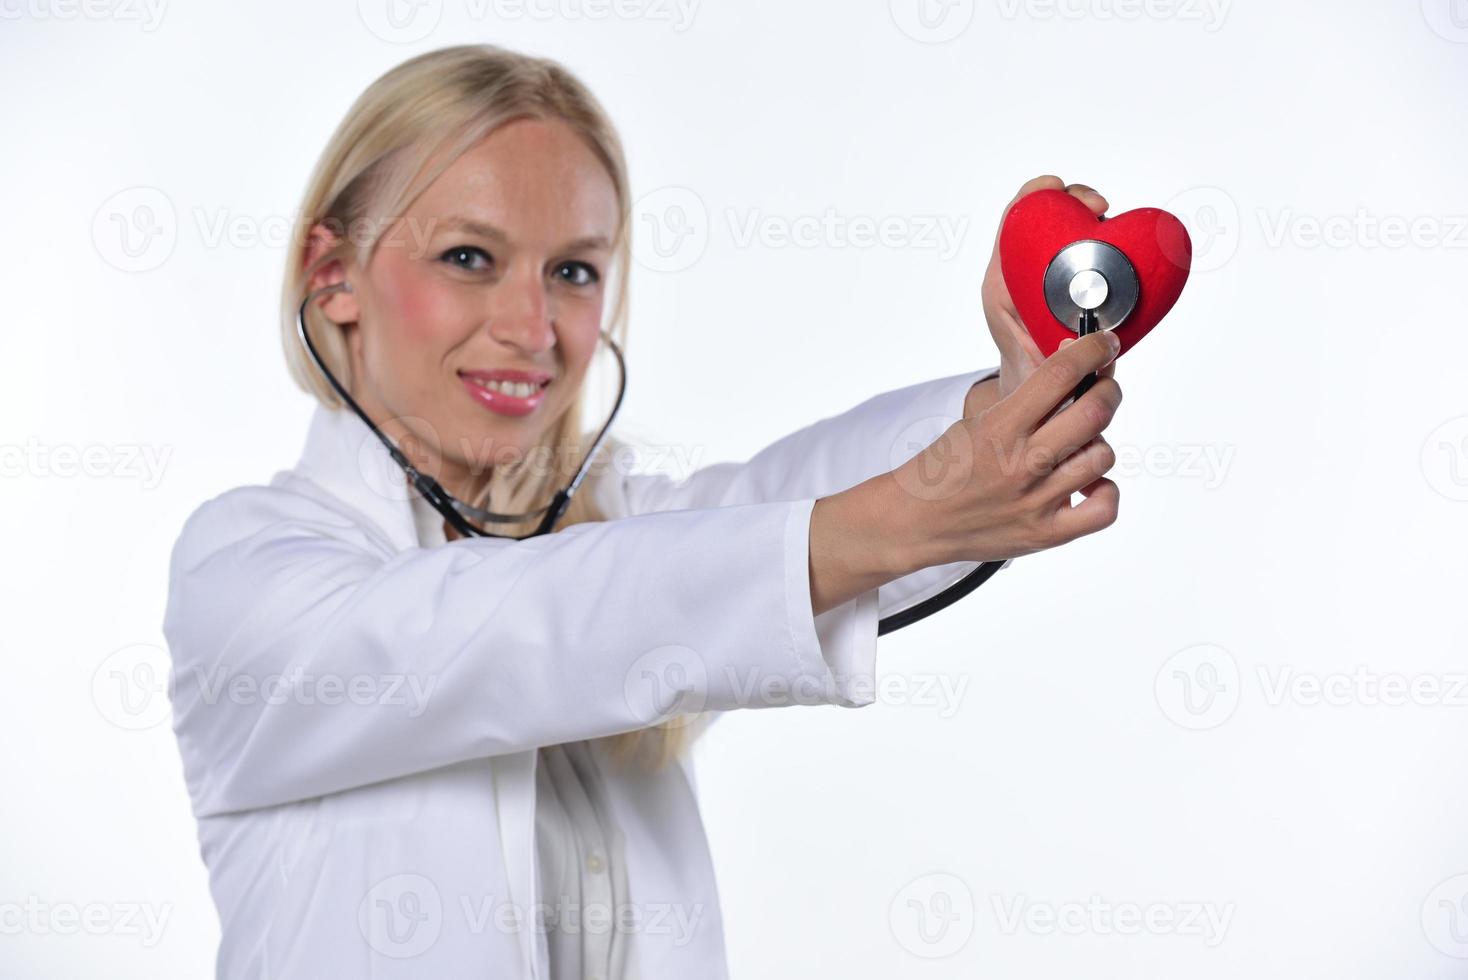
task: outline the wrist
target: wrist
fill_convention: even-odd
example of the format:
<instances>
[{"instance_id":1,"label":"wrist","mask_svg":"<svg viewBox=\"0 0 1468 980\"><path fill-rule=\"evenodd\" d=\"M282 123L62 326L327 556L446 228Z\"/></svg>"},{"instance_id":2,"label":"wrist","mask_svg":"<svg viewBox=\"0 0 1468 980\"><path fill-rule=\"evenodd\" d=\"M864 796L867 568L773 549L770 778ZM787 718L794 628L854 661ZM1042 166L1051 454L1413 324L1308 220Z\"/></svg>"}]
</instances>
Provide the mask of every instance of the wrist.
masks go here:
<instances>
[{"instance_id":1,"label":"wrist","mask_svg":"<svg viewBox=\"0 0 1468 980\"><path fill-rule=\"evenodd\" d=\"M901 499L903 492L891 474L884 474L835 494L817 499L811 514L810 562L812 605L816 615L924 566L917 564L913 537L901 522L911 510L912 499Z\"/></svg>"},{"instance_id":2,"label":"wrist","mask_svg":"<svg viewBox=\"0 0 1468 980\"><path fill-rule=\"evenodd\" d=\"M898 470L879 475L851 489L861 492L866 514L863 533L865 549L874 556L871 562L871 571L890 581L923 569L933 563L927 535L921 529L919 515L921 500L905 487Z\"/></svg>"},{"instance_id":3,"label":"wrist","mask_svg":"<svg viewBox=\"0 0 1468 980\"><path fill-rule=\"evenodd\" d=\"M964 417L969 418L975 417L985 411L1000 399L1000 385L999 380L1002 375L1002 371L990 378L977 382L971 386L965 398L964 409Z\"/></svg>"}]
</instances>

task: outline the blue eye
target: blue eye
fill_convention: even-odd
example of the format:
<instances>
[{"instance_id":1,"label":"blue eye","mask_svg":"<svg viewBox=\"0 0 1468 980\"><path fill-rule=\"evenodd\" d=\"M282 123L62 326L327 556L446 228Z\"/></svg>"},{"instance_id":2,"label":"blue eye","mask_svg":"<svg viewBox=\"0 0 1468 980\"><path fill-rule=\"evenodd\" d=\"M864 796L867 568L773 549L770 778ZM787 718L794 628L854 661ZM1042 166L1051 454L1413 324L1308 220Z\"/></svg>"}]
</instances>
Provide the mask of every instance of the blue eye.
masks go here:
<instances>
[{"instance_id":1,"label":"blue eye","mask_svg":"<svg viewBox=\"0 0 1468 980\"><path fill-rule=\"evenodd\" d=\"M573 261L562 263L556 270L557 274L572 284L579 286L592 285L600 280L600 274L595 268L584 262Z\"/></svg>"},{"instance_id":2,"label":"blue eye","mask_svg":"<svg viewBox=\"0 0 1468 980\"><path fill-rule=\"evenodd\" d=\"M474 246L456 246L441 254L440 260L456 267L470 271L477 271L486 267L492 263L492 259L484 250ZM474 265L475 258L483 258L485 265Z\"/></svg>"}]
</instances>

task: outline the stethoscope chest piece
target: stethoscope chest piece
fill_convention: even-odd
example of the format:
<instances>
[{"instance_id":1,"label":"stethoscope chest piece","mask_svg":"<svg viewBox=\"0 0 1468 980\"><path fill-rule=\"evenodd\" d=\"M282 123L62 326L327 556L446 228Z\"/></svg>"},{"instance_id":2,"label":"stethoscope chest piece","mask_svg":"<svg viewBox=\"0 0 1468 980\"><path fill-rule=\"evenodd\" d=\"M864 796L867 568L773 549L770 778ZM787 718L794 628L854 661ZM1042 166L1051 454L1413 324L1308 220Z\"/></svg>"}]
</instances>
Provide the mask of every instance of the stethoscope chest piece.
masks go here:
<instances>
[{"instance_id":1,"label":"stethoscope chest piece","mask_svg":"<svg viewBox=\"0 0 1468 980\"><path fill-rule=\"evenodd\" d=\"M1083 320L1092 319L1095 328L1110 330L1120 325L1135 308L1139 295L1139 281L1132 263L1121 250L1107 243L1094 240L1079 240L1068 245L1057 253L1047 266L1044 277L1044 293L1048 307L1057 320L1076 333L1090 332L1083 329Z\"/></svg>"}]
</instances>

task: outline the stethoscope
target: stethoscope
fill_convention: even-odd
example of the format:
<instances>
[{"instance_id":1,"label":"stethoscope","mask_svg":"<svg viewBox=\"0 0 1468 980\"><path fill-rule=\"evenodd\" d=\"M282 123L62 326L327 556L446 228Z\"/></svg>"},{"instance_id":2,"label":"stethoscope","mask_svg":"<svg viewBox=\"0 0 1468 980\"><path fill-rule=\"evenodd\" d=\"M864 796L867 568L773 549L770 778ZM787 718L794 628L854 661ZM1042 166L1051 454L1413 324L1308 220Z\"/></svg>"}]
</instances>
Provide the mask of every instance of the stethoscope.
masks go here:
<instances>
[{"instance_id":1,"label":"stethoscope","mask_svg":"<svg viewBox=\"0 0 1468 980\"><path fill-rule=\"evenodd\" d=\"M318 297L351 289L349 282L340 282L307 293L298 310L298 334L311 359L341 399L374 434L422 497L462 536L522 540L550 533L564 514L621 407L627 386L626 361L620 348L605 330L599 332L617 360L620 387L613 408L567 486L555 494L547 506L521 514L507 515L478 508L455 498L432 477L415 467L394 442L375 425L328 368L311 339L306 324L306 310ZM1136 273L1124 255L1113 246L1093 241L1079 241L1067 246L1053 258L1045 274L1046 297L1052 312L1080 335L1117 326L1134 308L1138 291ZM934 596L878 620L877 635L885 635L930 616L974 591L1005 565L1005 561L986 561ZM493 524L522 522L542 515L536 530L521 536L494 534L471 524L469 519ZM1096 379L1092 374L1076 389L1076 398Z\"/></svg>"},{"instance_id":2,"label":"stethoscope","mask_svg":"<svg viewBox=\"0 0 1468 980\"><path fill-rule=\"evenodd\" d=\"M306 325L305 309L317 298L335 292L351 292L350 284L345 281L320 288L307 294L298 311L298 333L313 361L336 392L386 448L391 457L403 470L412 484L429 504L442 515L462 537L492 537L522 540L549 533L563 516L586 474L587 469L620 409L626 389L626 371L624 357L618 345L603 329L599 334L615 355L619 370L619 390L611 413L587 451L570 483L555 494L550 503L544 507L521 514L507 515L478 508L455 498L436 480L415 467L392 440L376 426L330 371L311 340ZM535 531L521 536L496 534L481 529L469 523L469 519L490 523L516 523L532 519L538 515L543 515Z\"/></svg>"},{"instance_id":3,"label":"stethoscope","mask_svg":"<svg viewBox=\"0 0 1468 980\"><path fill-rule=\"evenodd\" d=\"M1056 319L1079 336L1118 327L1135 308L1139 295L1139 282L1134 266L1121 250L1110 244L1094 240L1080 240L1063 247L1047 265L1043 282L1047 306ZM954 584L926 600L879 621L878 635L906 626L946 607L976 589L1007 563L1003 561L985 561ZM1096 382L1098 375L1092 372L1080 382L1069 396L1071 400L1078 399Z\"/></svg>"}]
</instances>

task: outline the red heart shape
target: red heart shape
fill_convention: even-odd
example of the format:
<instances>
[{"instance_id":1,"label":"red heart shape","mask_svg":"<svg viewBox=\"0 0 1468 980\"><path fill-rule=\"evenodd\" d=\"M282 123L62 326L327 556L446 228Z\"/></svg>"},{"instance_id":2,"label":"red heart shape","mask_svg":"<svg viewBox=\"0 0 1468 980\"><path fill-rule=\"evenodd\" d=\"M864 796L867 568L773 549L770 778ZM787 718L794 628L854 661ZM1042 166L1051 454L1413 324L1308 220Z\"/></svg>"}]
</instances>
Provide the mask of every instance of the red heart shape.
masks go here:
<instances>
[{"instance_id":1,"label":"red heart shape","mask_svg":"<svg viewBox=\"0 0 1468 980\"><path fill-rule=\"evenodd\" d=\"M1173 215L1157 208L1140 208L1106 219L1098 219L1085 204L1067 191L1046 189L1027 194L1012 205L1002 224L999 241L1001 272L1020 318L1046 358L1055 352L1063 340L1076 337L1075 331L1052 315L1044 295L1044 274L1052 258L1064 247L1079 240L1097 240L1114 246L1123 252L1134 266L1140 284L1137 305L1114 331L1122 342L1118 357L1140 341L1175 304L1189 275L1192 243L1183 224Z\"/></svg>"}]
</instances>

